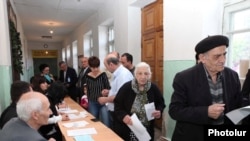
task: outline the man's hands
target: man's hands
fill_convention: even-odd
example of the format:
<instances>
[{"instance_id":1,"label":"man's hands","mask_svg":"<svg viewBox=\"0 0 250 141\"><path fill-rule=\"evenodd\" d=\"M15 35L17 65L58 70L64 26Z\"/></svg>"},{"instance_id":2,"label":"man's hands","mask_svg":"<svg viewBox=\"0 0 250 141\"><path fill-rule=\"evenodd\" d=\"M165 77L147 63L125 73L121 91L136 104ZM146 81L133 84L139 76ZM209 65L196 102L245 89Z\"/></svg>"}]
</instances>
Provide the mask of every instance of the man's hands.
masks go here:
<instances>
[{"instance_id":1,"label":"man's hands","mask_svg":"<svg viewBox=\"0 0 250 141\"><path fill-rule=\"evenodd\" d=\"M213 104L209 106L208 109L208 116L213 119L217 119L223 112L225 108L225 104Z\"/></svg>"},{"instance_id":2,"label":"man's hands","mask_svg":"<svg viewBox=\"0 0 250 141\"><path fill-rule=\"evenodd\" d=\"M108 96L109 92L109 90L107 89L103 89L101 92L102 96Z\"/></svg>"},{"instance_id":3,"label":"man's hands","mask_svg":"<svg viewBox=\"0 0 250 141\"><path fill-rule=\"evenodd\" d=\"M116 96L109 96L107 97L100 97L98 98L98 102L102 105L103 105L108 102L113 103L113 101L115 97Z\"/></svg>"}]
</instances>

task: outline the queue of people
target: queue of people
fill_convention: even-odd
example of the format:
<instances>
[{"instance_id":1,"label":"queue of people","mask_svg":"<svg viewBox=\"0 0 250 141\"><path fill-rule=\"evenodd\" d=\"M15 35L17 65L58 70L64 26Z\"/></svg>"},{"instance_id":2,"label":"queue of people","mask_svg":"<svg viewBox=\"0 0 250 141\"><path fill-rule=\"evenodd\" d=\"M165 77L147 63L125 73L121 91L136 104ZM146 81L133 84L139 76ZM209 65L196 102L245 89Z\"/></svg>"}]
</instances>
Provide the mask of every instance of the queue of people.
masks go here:
<instances>
[{"instance_id":1,"label":"queue of people","mask_svg":"<svg viewBox=\"0 0 250 141\"><path fill-rule=\"evenodd\" d=\"M114 104L114 100L120 88L126 83L130 81L134 78L132 73L120 63L120 59L114 54L110 53L105 57L104 63L108 71L112 72L113 78L110 84L107 76L105 72L100 71L100 61L98 57L94 56L87 58L87 64L82 72L87 74L79 74L77 79L76 74L74 69L67 66L66 62L60 62L59 65L61 69L60 74L58 81L52 78L48 78L49 70L49 66L45 64L40 65L41 74L37 74L30 78L30 83L22 81L18 82L13 82L11 90L12 100L12 104L5 110L1 116L1 126L2 130L0 135L8 135L9 130L15 130L6 125L7 122L11 119L18 119L18 122L23 121L29 125L28 119L22 119L21 115L19 116L16 109L17 102L22 102L20 97L28 92L35 93L34 96L38 97L32 97L28 96L29 99L43 99L45 105L49 106L49 111L47 111L47 116L43 120L48 119L40 125L35 128L36 135L35 137L31 136L30 139L35 139L39 137L44 140L48 140L53 141L53 140L62 141L62 135L57 125L57 122L63 120L69 120L67 115L59 113L56 108L58 105L62 104L65 96L68 95L73 99L77 96L72 94L77 91L72 91L73 90L68 88L75 83L78 78L78 83L84 86L76 87L82 90L82 95L86 95L88 99L89 108L87 110L97 118L101 120L104 124L112 129L116 132L119 133L117 130L119 126L118 121L115 115ZM144 77L144 82L150 80L150 77ZM42 95L46 96L46 100L41 96ZM160 104L165 104L162 100ZM89 70L85 70L87 66ZM9 140L7 136L5 140ZM30 112L25 114L31 114ZM164 97L161 95L162 99ZM149 126L152 127L153 124ZM69 90L71 90L70 94ZM68 72L66 71L71 70ZM156 93L160 94L159 92ZM48 105L47 100L49 103Z\"/></svg>"},{"instance_id":2,"label":"queue of people","mask_svg":"<svg viewBox=\"0 0 250 141\"><path fill-rule=\"evenodd\" d=\"M80 104L94 116L126 141L136 141L140 140L129 126L133 125L132 115L136 114L139 120L149 134L150 141L154 141L154 124L156 119L160 119L166 107L164 97L157 85L151 81L151 77L152 73L149 64L143 61L133 66L133 57L130 53L125 53L120 56L118 52L111 52L104 58L103 62L106 69L113 75L110 81L106 72L100 70L100 60L97 56L85 57L80 57L81 65L81 70L77 76L75 69L70 67L63 61L59 62L60 72L59 79L56 81L49 72L49 66L45 64L40 65L41 74L36 75L30 79L30 84L22 81L14 82L11 86L11 97L12 103L4 111L1 115L0 122L0 137L5 136L6 141L14 139L16 135L8 137L12 132L16 132L17 129L25 129L24 135L32 133L32 136L25 137L20 135L23 140L52 140L62 141L62 135L56 123L62 120L69 120L66 114L59 113L55 107L63 106L63 99L67 95ZM229 40L226 36L220 35L207 36L195 46L196 57L196 64L189 68L180 72L177 72L173 80L173 92L171 96L168 112L171 118L177 121L174 130L171 140L174 141L193 140L198 141L204 141L204 127L207 125L233 125L232 121L224 114L244 106L250 105L249 95L250 91L249 83L250 77L250 69L248 72L242 90L238 73L225 66L227 49L229 45ZM155 108L151 115L153 119L148 119L146 105L153 104ZM30 111L25 111L27 101L35 103ZM40 121L35 121L32 113L36 113L41 116ZM249 124L249 117L242 122L242 124ZM40 105L49 109L37 109ZM29 126L33 129L27 129ZM17 128L12 127L17 125ZM84 97L85 102L82 101Z\"/></svg>"}]
</instances>

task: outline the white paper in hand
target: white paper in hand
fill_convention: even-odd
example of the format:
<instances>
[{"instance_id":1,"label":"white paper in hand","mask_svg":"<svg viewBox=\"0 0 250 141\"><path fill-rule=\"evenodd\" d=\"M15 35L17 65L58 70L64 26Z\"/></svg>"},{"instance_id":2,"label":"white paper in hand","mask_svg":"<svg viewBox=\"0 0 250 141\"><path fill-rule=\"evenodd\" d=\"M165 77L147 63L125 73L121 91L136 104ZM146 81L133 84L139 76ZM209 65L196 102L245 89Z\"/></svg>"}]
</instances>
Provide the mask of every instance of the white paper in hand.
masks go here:
<instances>
[{"instance_id":1,"label":"white paper in hand","mask_svg":"<svg viewBox=\"0 0 250 141\"><path fill-rule=\"evenodd\" d=\"M246 106L246 107L239 108L227 113L226 115L234 124L238 124L243 119L250 114L250 106Z\"/></svg>"},{"instance_id":2,"label":"white paper in hand","mask_svg":"<svg viewBox=\"0 0 250 141\"><path fill-rule=\"evenodd\" d=\"M149 103L144 105L145 107L146 115L149 122L151 120L155 118L153 117L152 114L155 110L155 106L153 101L152 103Z\"/></svg>"},{"instance_id":3,"label":"white paper in hand","mask_svg":"<svg viewBox=\"0 0 250 141\"><path fill-rule=\"evenodd\" d=\"M128 125L128 126L138 139L140 141L149 141L151 138L145 127L144 127L136 115L137 114L133 114L131 117L132 123L132 125Z\"/></svg>"}]
</instances>

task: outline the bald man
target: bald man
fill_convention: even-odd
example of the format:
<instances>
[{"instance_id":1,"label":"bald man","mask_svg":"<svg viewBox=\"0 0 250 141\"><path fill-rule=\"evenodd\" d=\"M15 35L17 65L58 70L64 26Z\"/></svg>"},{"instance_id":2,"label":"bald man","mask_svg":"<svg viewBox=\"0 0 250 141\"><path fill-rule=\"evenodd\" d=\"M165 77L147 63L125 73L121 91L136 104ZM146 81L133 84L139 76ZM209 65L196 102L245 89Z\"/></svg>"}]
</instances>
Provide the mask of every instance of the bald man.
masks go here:
<instances>
[{"instance_id":1,"label":"bald man","mask_svg":"<svg viewBox=\"0 0 250 141\"><path fill-rule=\"evenodd\" d=\"M120 59L120 55L119 52L115 51L113 51L109 54L113 54L119 59Z\"/></svg>"},{"instance_id":2,"label":"bald man","mask_svg":"<svg viewBox=\"0 0 250 141\"><path fill-rule=\"evenodd\" d=\"M112 130L115 125L113 125L114 113L114 105L113 101L120 88L124 83L129 81L133 79L133 76L129 70L122 65L116 55L112 53L111 53L107 55L104 60L104 64L107 70L113 74L113 78L111 82L111 88L108 94L107 95L109 96L106 96L98 98L98 102L102 104L108 103L107 106L108 109L110 114L110 123L111 127L110 127Z\"/></svg>"},{"instance_id":3,"label":"bald man","mask_svg":"<svg viewBox=\"0 0 250 141\"><path fill-rule=\"evenodd\" d=\"M47 141L46 139L39 134L37 130L43 125L49 124L48 123L49 116L53 113L50 109L50 104L46 96L38 92L28 92L23 95L22 95L17 104L17 113L18 117L12 119L8 122L6 124L0 132L0 134L1 140L6 141ZM52 137L49 141L55 141Z\"/></svg>"}]
</instances>

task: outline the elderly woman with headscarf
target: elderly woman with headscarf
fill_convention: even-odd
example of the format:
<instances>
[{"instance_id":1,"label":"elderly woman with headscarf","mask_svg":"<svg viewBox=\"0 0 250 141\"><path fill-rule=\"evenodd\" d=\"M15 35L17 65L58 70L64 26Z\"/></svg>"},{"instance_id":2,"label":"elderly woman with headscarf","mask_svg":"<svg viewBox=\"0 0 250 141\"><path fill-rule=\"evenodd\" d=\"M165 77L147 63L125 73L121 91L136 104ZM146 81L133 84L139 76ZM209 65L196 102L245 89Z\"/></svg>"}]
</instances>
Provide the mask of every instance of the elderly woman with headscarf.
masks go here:
<instances>
[{"instance_id":1,"label":"elderly woman with headscarf","mask_svg":"<svg viewBox=\"0 0 250 141\"><path fill-rule=\"evenodd\" d=\"M119 89L118 93L115 98L114 102L115 106L115 125L114 129L117 134L125 140L135 141L140 140L136 136L130 129L128 126L134 124L131 118L132 114L136 114L136 115L142 124L147 130L152 140L154 140L154 120L161 118L165 105L163 96L157 85L150 81L151 77L151 73L150 66L144 62L140 62L138 65L137 63L134 73L135 78L133 80L126 83ZM153 119L148 119L146 115L146 110L144 106L148 104L153 104L155 108L152 114Z\"/></svg>"}]
</instances>

